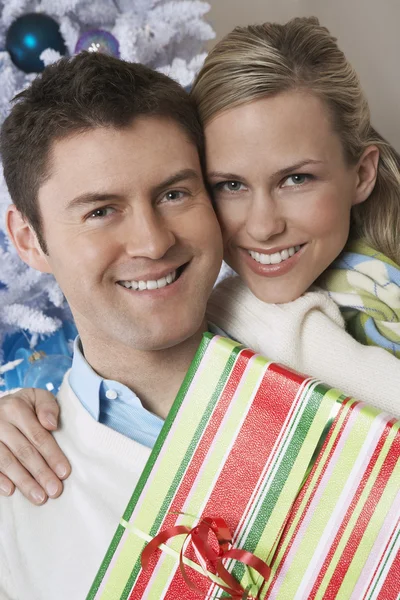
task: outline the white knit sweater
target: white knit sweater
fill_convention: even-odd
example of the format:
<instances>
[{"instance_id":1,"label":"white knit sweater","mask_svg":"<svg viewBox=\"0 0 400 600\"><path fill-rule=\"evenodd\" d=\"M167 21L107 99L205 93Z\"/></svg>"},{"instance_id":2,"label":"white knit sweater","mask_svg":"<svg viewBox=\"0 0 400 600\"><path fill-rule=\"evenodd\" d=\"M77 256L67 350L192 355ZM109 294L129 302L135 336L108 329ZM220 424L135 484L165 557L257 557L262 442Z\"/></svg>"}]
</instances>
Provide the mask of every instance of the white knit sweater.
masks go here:
<instances>
[{"instance_id":1,"label":"white knit sweater","mask_svg":"<svg viewBox=\"0 0 400 600\"><path fill-rule=\"evenodd\" d=\"M337 387L346 394L369 403L396 416L400 417L400 360L380 348L361 345L344 330L344 322L337 306L324 291L315 288L294 301L286 304L267 304L257 299L237 276L225 280L215 288L208 305L207 318L235 339L272 360L279 362L297 371L316 377L332 387Z\"/></svg>"},{"instance_id":2,"label":"white knit sweater","mask_svg":"<svg viewBox=\"0 0 400 600\"><path fill-rule=\"evenodd\" d=\"M68 385L66 378L59 394L62 423L61 430L54 435L71 462L72 472L65 484L64 493L56 500L50 500L42 507L33 506L17 491L12 498L0 498L0 600L84 600L110 543L118 523L150 453L149 449L105 426L96 422L83 407Z\"/></svg>"}]
</instances>

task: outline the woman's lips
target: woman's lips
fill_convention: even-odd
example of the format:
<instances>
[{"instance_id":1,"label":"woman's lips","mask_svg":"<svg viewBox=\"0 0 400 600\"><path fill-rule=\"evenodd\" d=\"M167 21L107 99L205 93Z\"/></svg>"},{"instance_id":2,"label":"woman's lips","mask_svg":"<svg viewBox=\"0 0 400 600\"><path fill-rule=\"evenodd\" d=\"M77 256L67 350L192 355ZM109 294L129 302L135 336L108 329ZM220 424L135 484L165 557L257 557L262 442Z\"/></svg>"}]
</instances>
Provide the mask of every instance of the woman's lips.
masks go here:
<instances>
[{"instance_id":1,"label":"woman's lips","mask_svg":"<svg viewBox=\"0 0 400 600\"><path fill-rule=\"evenodd\" d=\"M243 248L239 249L243 260L248 267L256 274L267 277L277 277L285 274L295 267L303 255L307 246L307 244L294 246L295 252L290 256L289 252L290 248L284 249L279 252L263 253L248 250ZM272 259L269 264L260 261L265 261L264 256L268 256ZM275 254L281 255L279 262ZM255 253L259 255L259 257L253 257ZM251 257L250 251L253 255ZM288 255L286 258L286 251Z\"/></svg>"}]
</instances>

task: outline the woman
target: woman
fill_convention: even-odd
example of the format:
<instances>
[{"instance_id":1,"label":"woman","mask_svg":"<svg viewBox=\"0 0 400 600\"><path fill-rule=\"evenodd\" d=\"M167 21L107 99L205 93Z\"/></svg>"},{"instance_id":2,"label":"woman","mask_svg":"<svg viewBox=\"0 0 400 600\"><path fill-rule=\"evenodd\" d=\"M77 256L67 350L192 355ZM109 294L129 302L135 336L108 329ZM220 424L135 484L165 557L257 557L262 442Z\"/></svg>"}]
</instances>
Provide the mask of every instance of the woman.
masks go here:
<instances>
[{"instance_id":1,"label":"woman","mask_svg":"<svg viewBox=\"0 0 400 600\"><path fill-rule=\"evenodd\" d=\"M358 343L347 334L338 309L325 292L308 289L324 273L323 284L327 289L335 288L334 277L328 268L342 251L350 236L382 251L393 263L400 262L399 249L392 226L399 218L399 173L396 154L370 126L368 108L355 73L329 33L316 19L294 19L285 25L268 24L236 29L217 45L208 57L193 87L192 94L205 129L208 179L224 236L226 260L240 276L224 281L214 292L209 305L209 319L233 337L292 368L309 373L344 391L399 415L400 362L380 348L369 348ZM382 381L377 381L374 371L382 374ZM249 322L259 323L256 329L250 327ZM365 246L356 246L357 253Z\"/></svg>"},{"instance_id":2,"label":"woman","mask_svg":"<svg viewBox=\"0 0 400 600\"><path fill-rule=\"evenodd\" d=\"M283 303L298 299L338 256L350 237L346 254L318 281L342 308L352 334L361 342L381 346L400 358L400 246L398 238L400 219L400 156L372 129L368 106L356 74L330 34L315 18L297 18L284 25L268 24L234 29L209 54L192 90L206 134L209 180L224 233L226 259L256 296L266 302Z\"/></svg>"},{"instance_id":3,"label":"woman","mask_svg":"<svg viewBox=\"0 0 400 600\"><path fill-rule=\"evenodd\" d=\"M315 282L322 284L344 309L355 305L358 310L346 311L351 331L360 341L382 346L397 357L400 347L400 245L397 240L400 211L400 175L398 154L371 128L369 110L355 72L326 28L320 26L316 18L296 18L284 25L268 24L234 29L210 53L191 90L205 131L208 179L223 232L226 260L241 277L222 282L209 302L209 318L236 339L244 340L249 346L297 370L313 374L332 385L395 414L400 413L395 381L399 375L400 363L381 351L356 344L343 330L340 317L323 292L308 289ZM333 268L328 268L348 243L347 248ZM250 329L250 322L258 322L257 330ZM371 382L373 371L380 375ZM338 268L348 264L348 271Z\"/></svg>"}]
</instances>

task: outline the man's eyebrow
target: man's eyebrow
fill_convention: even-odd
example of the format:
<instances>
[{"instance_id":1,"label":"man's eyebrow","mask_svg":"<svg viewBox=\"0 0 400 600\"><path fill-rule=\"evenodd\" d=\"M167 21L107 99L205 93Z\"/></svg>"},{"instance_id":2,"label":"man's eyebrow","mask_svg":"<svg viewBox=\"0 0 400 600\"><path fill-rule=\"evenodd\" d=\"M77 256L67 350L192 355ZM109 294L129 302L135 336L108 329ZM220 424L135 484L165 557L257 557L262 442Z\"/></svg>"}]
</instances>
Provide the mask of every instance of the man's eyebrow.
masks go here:
<instances>
[{"instance_id":1,"label":"man's eyebrow","mask_svg":"<svg viewBox=\"0 0 400 600\"><path fill-rule=\"evenodd\" d=\"M96 204L100 202L119 200L123 197L117 194L104 193L94 192L88 192L80 195L76 197L67 204L66 208L68 210L83 206Z\"/></svg>"},{"instance_id":2,"label":"man's eyebrow","mask_svg":"<svg viewBox=\"0 0 400 600\"><path fill-rule=\"evenodd\" d=\"M286 175L292 174L296 172L296 170L308 165L318 164L322 164L323 161L311 159L305 159L275 172L272 175L272 177L283 177ZM207 174L209 178L219 178L229 180L243 180L244 178L238 174L227 172L216 171L212 171Z\"/></svg>"},{"instance_id":3,"label":"man's eyebrow","mask_svg":"<svg viewBox=\"0 0 400 600\"><path fill-rule=\"evenodd\" d=\"M158 184L153 188L153 192L156 194L183 181L188 180L200 180L200 173L193 169L188 168L177 172L171 176L164 180Z\"/></svg>"},{"instance_id":4,"label":"man's eyebrow","mask_svg":"<svg viewBox=\"0 0 400 600\"><path fill-rule=\"evenodd\" d=\"M92 192L87 192L76 197L67 204L67 211L78 207L96 204L101 202L118 201L122 200L123 196L119 194ZM200 179L199 173L193 169L184 169L174 174L155 186L153 192L156 194L167 188L189 179L196 180Z\"/></svg>"}]
</instances>

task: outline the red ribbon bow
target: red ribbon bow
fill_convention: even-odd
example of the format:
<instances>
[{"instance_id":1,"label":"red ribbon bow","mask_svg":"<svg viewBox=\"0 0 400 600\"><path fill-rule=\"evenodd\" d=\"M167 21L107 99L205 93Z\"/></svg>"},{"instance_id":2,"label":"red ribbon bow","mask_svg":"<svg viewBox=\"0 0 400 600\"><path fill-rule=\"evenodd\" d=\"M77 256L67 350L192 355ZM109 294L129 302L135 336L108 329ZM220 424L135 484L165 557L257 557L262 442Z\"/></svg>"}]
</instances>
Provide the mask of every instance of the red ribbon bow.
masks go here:
<instances>
[{"instance_id":1,"label":"red ribbon bow","mask_svg":"<svg viewBox=\"0 0 400 600\"><path fill-rule=\"evenodd\" d=\"M186 572L183 554L188 538L192 544L195 552L204 571L206 571L207 560L225 585L215 584L234 598L238 600L259 600L264 583L269 578L271 569L266 563L251 553L240 549L232 548L232 535L224 519L218 517L214 518L204 518L192 529L183 525L178 525L162 531L150 541L141 554L141 564L143 569L147 568L151 557L161 544L165 543L172 538L179 535L187 535L180 552L180 570L187 585L196 592L204 595L203 591L191 581ZM234 559L252 568L260 574L264 580L256 596L248 594L251 586L245 589L229 572L223 565L223 559ZM218 545L218 552L209 544L208 537L210 532L215 535ZM216 583L211 577L211 582Z\"/></svg>"}]
</instances>

